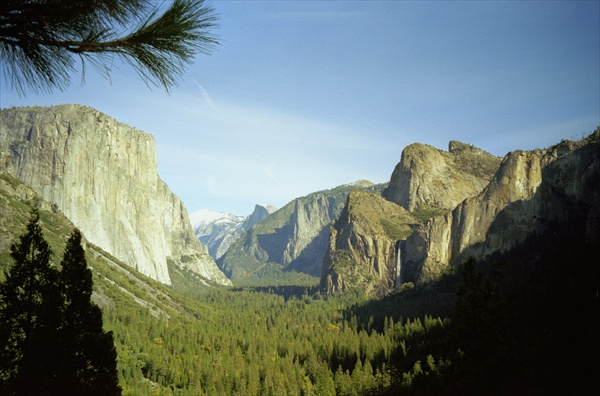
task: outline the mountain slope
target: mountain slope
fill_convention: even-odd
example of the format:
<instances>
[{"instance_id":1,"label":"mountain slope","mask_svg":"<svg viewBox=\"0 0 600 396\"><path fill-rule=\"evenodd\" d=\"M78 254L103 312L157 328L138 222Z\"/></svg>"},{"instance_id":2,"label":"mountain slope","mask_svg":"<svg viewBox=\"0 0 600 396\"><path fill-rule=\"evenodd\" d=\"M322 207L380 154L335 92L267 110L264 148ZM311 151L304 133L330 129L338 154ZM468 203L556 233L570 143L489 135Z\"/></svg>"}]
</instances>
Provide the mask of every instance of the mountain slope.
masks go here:
<instances>
[{"instance_id":1,"label":"mountain slope","mask_svg":"<svg viewBox=\"0 0 600 396\"><path fill-rule=\"evenodd\" d=\"M415 224L425 221L433 215L447 212L464 199L481 191L489 181L500 163L500 159L478 148L451 140L448 153L425 144L414 143L403 150L401 161L395 168L387 187L382 194L388 201L380 197L350 196L342 216L332 227L328 250L323 263L323 274L321 278L321 290L328 295L357 287L367 292L369 296L381 297L387 294L402 281L400 254L397 247L413 232ZM381 231L381 224L385 224L393 233Z\"/></svg>"},{"instance_id":2,"label":"mountain slope","mask_svg":"<svg viewBox=\"0 0 600 396\"><path fill-rule=\"evenodd\" d=\"M139 271L165 284L170 284L167 258L216 283L229 284L229 280L220 272L204 247L197 240L189 223L187 213L182 203L158 176L154 140L152 136L120 123L93 109L77 105L63 105L46 108L41 107L5 109L0 112L0 171L6 171L33 188L42 198L55 205L83 232L90 241Z\"/></svg>"},{"instance_id":3,"label":"mountain slope","mask_svg":"<svg viewBox=\"0 0 600 396\"><path fill-rule=\"evenodd\" d=\"M76 226L58 210L57 206L44 200L35 191L7 173L0 173L0 280L4 275L3 269L8 269L13 264L10 255L10 246L25 230L32 208L37 208L40 214L41 224L44 236L52 250L51 262L55 265L59 264L68 239ZM133 304L149 310L156 315L168 315L173 312L181 312L182 307L174 303L170 297L164 295L165 286L154 280L143 275L89 241L84 234L83 243L88 263L94 273L94 291L93 300L103 308L114 306L124 299L129 301L125 305ZM209 279L203 278L204 285L214 285ZM143 293L136 291L142 289Z\"/></svg>"},{"instance_id":4,"label":"mountain slope","mask_svg":"<svg viewBox=\"0 0 600 396\"><path fill-rule=\"evenodd\" d=\"M353 184L345 185L329 190L317 192L294 200L272 214L249 230L231 246L227 252L218 262L220 268L232 279L262 277L260 271L273 267L278 269L291 270L321 276L322 262L328 244L330 223L340 215L348 195L352 190L381 191L383 186L362 181Z\"/></svg>"},{"instance_id":5,"label":"mountain slope","mask_svg":"<svg viewBox=\"0 0 600 396\"><path fill-rule=\"evenodd\" d=\"M361 288L367 296L382 297L396 287L397 266L397 241L402 240L412 233L411 226L419 222L408 211L396 204L388 201L379 195L360 191L352 191L339 219L332 224L330 230L329 248L323 262L323 269L321 277L321 290L327 294L339 293L353 287Z\"/></svg>"}]
</instances>

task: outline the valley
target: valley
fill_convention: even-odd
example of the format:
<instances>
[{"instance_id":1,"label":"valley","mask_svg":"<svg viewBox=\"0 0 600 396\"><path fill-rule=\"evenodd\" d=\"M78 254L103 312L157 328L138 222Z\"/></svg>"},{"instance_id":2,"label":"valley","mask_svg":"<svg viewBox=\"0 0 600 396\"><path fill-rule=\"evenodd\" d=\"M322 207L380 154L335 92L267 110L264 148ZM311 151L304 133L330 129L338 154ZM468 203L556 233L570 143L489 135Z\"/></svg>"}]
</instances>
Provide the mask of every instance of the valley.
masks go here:
<instances>
[{"instance_id":1,"label":"valley","mask_svg":"<svg viewBox=\"0 0 600 396\"><path fill-rule=\"evenodd\" d=\"M92 109L74 105L1 110L0 161L0 268L11 270L10 245L22 232L33 207L39 210L44 233L53 251L52 261L57 266L72 228L81 228L94 283L93 301L102 308L105 329L113 332L117 353L118 378L124 394L222 395L571 394L592 394L599 390L594 371L600 321L598 295L600 235L600 129L577 141L565 140L545 149L512 152L502 159L469 145L451 141L447 151L416 143L407 147L388 184L361 181L302 196L279 209L258 204L253 215L246 217L215 217L194 228L184 206L157 176L152 138Z\"/></svg>"}]
</instances>

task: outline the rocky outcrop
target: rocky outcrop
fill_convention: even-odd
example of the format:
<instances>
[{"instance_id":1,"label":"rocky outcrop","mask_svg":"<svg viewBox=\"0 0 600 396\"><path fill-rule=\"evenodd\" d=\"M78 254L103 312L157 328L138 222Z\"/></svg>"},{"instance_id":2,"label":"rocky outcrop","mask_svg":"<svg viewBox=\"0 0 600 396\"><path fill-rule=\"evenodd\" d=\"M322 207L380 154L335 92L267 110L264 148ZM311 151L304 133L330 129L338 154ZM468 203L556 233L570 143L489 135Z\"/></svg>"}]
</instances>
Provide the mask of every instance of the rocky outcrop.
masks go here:
<instances>
[{"instance_id":1,"label":"rocky outcrop","mask_svg":"<svg viewBox=\"0 0 600 396\"><path fill-rule=\"evenodd\" d=\"M327 294L341 293L351 288L359 288L371 297L383 297L396 286L399 266L396 247L399 240L404 240L412 231L411 226L418 222L408 211L396 204L386 200L379 195L361 191L352 191L349 196L340 218L332 224L330 234L328 250L324 258L321 279L321 291Z\"/></svg>"},{"instance_id":2,"label":"rocky outcrop","mask_svg":"<svg viewBox=\"0 0 600 396\"><path fill-rule=\"evenodd\" d=\"M246 231L252 228L252 227L268 217L271 214L278 210L278 208L274 206L270 205L256 204L254 209L252 213L248 216L247 216L243 222L242 227L243 230Z\"/></svg>"},{"instance_id":3,"label":"rocky outcrop","mask_svg":"<svg viewBox=\"0 0 600 396\"><path fill-rule=\"evenodd\" d=\"M402 246L402 259L405 271L404 278L421 284L436 280L447 267L459 264L468 257L473 257L477 260L484 260L495 254L504 253L525 241L529 236L541 234L548 231L550 227L559 227L577 218L583 219L584 235L588 243L600 243L600 129L593 135L579 142L564 141L559 144L544 150L516 151L508 154L488 186L478 194L461 202L453 211L433 218L410 236Z\"/></svg>"},{"instance_id":4,"label":"rocky outcrop","mask_svg":"<svg viewBox=\"0 0 600 396\"><path fill-rule=\"evenodd\" d=\"M267 263L275 263L285 270L293 270L317 276L321 274L323 256L327 249L329 237L329 224L339 216L350 191L358 189L377 191L381 191L383 186L364 181L341 186L330 190L321 191L296 199L272 214L249 230L229 248L227 252L218 262L221 269L233 279L242 277L253 276Z\"/></svg>"},{"instance_id":5,"label":"rocky outcrop","mask_svg":"<svg viewBox=\"0 0 600 396\"><path fill-rule=\"evenodd\" d=\"M355 206L350 210L346 206L344 213L331 229L330 243L323 264L321 288L325 293L337 293L353 287L364 289L371 296L380 297L388 293L403 280L402 260L397 251L402 242L410 235L416 223L425 221L434 215L448 212L464 199L480 192L489 182L500 163L501 159L473 146L451 140L448 153L428 145L415 143L403 149L401 161L396 167L386 188L382 194L388 201L380 197L351 196L347 204ZM384 223L390 228L403 230L402 232L382 233L380 223Z\"/></svg>"},{"instance_id":6,"label":"rocky outcrop","mask_svg":"<svg viewBox=\"0 0 600 396\"><path fill-rule=\"evenodd\" d=\"M198 273L210 281L221 284L229 284L229 280L218 269L204 247L197 240L190 225L186 210L181 202L158 176L154 137L125 125L93 109L75 105L63 105L49 108L22 108L1 110L0 164L5 170L35 190L44 199L56 205L86 236L88 240L142 273L163 283L171 284L166 259Z\"/></svg>"},{"instance_id":7,"label":"rocky outcrop","mask_svg":"<svg viewBox=\"0 0 600 396\"><path fill-rule=\"evenodd\" d=\"M464 144L456 141L450 141L448 153L428 145L416 143L408 146L403 150L401 160L392 173L388 188L383 193L384 197L412 212L422 210L426 211L434 209L450 210L466 198L477 194L489 183L500 163L501 159L471 145Z\"/></svg>"}]
</instances>

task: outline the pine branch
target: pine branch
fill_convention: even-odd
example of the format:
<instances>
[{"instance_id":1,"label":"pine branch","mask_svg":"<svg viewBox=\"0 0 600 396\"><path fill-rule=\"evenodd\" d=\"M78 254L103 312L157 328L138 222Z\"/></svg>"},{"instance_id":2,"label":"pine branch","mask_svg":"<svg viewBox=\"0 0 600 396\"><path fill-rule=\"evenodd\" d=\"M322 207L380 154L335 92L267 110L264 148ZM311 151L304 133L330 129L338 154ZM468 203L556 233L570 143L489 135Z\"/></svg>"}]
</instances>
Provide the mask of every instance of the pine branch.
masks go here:
<instances>
[{"instance_id":1,"label":"pine branch","mask_svg":"<svg viewBox=\"0 0 600 396\"><path fill-rule=\"evenodd\" d=\"M69 77L74 68L73 55L79 55L85 70L85 60L90 60L96 69L106 76L110 74L113 55L118 56L133 67L147 84L162 85L168 93L198 53L210 54L219 41L209 31L216 26L217 19L211 6L206 5L204 0L176 0L160 15L158 7L150 8L148 0L109 1L93 0L86 1L48 0L39 2L23 1L9 1L0 7L0 54L6 78L20 94L25 94L25 85L36 92L63 89L71 83ZM135 25L137 20L137 27L128 33L117 32L113 26ZM61 12L60 4L68 4ZM146 14L145 18L137 17Z\"/></svg>"}]
</instances>

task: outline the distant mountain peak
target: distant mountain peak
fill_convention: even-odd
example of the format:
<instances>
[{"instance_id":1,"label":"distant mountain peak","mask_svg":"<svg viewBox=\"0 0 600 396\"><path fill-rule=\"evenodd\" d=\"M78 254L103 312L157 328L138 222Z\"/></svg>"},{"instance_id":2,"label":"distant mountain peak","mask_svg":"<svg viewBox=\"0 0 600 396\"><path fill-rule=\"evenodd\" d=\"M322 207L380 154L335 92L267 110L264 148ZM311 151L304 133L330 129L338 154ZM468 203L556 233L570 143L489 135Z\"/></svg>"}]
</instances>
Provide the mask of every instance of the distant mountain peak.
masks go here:
<instances>
[{"instance_id":1,"label":"distant mountain peak","mask_svg":"<svg viewBox=\"0 0 600 396\"><path fill-rule=\"evenodd\" d=\"M201 209L190 214L190 220L195 234L200 241L207 246L209 253L215 260L219 259L228 249L232 243L236 241L244 232L277 210L277 207L267 204L256 204L253 213L247 216L241 216L235 215L229 212L221 212L208 209Z\"/></svg>"}]
</instances>

